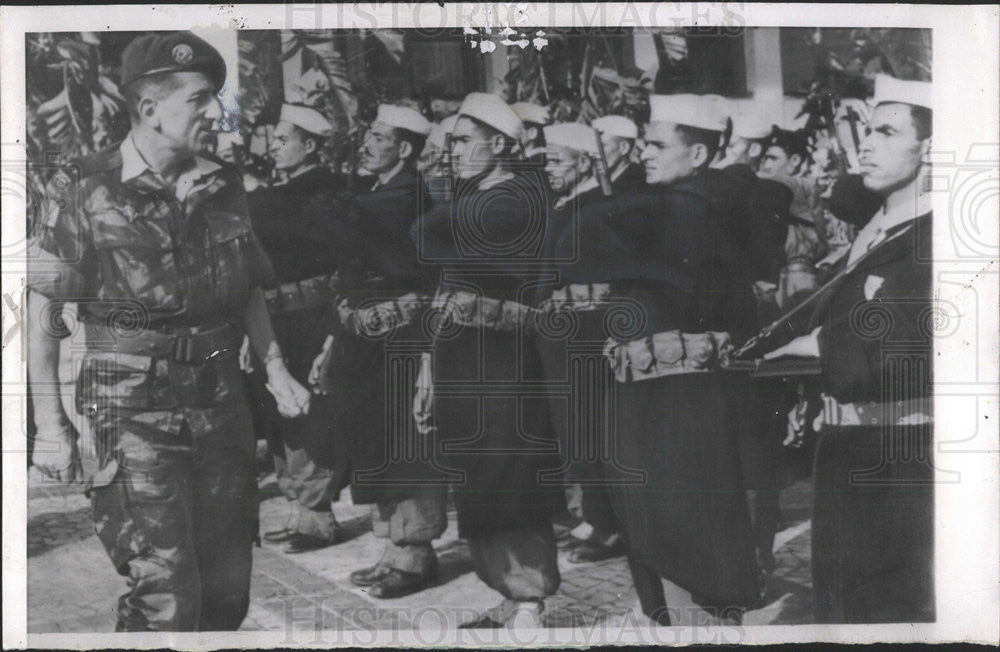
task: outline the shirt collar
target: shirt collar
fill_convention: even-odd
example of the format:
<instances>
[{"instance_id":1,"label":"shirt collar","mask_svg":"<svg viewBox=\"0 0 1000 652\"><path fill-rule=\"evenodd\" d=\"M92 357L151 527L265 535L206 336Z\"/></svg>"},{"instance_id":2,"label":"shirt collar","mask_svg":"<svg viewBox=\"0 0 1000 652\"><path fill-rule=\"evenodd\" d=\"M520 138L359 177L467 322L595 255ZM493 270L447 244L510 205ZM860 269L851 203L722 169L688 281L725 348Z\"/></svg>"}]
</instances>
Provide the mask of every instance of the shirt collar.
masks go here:
<instances>
[{"instance_id":1,"label":"shirt collar","mask_svg":"<svg viewBox=\"0 0 1000 652\"><path fill-rule=\"evenodd\" d=\"M933 203L930 193L919 193L912 201L907 201L897 205L891 209L882 208L870 222L881 230L886 231L931 212Z\"/></svg>"},{"instance_id":2,"label":"shirt collar","mask_svg":"<svg viewBox=\"0 0 1000 652\"><path fill-rule=\"evenodd\" d=\"M131 131L120 146L120 151L122 162L121 180L123 183L140 176L147 171L156 174L148 165L136 147ZM178 179L185 178L196 180L204 177L220 169L220 165L208 159L199 156L195 156L191 167L181 174Z\"/></svg>"},{"instance_id":3,"label":"shirt collar","mask_svg":"<svg viewBox=\"0 0 1000 652\"><path fill-rule=\"evenodd\" d=\"M383 179L381 175L379 175L372 189L374 190L386 187L390 183L398 176L403 169L406 162L400 159L393 168L389 170L388 175Z\"/></svg>"}]
</instances>

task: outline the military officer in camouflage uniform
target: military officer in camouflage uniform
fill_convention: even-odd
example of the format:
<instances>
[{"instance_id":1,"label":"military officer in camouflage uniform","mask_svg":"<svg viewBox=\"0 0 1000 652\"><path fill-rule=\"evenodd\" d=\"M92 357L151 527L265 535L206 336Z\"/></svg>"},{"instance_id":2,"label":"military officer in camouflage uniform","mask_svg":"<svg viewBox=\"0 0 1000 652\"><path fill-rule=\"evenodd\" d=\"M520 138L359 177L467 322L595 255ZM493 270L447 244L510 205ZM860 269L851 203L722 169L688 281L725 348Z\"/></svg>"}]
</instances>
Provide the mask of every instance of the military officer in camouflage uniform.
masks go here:
<instances>
[{"instance_id":1,"label":"military officer in camouflage uniform","mask_svg":"<svg viewBox=\"0 0 1000 652\"><path fill-rule=\"evenodd\" d=\"M32 237L33 262L29 270L29 311L35 327L29 331L29 365L38 433L33 461L45 477L73 482L80 470L76 434L56 395L43 389L58 386L59 334L53 331L63 302L77 302L88 345L77 387L77 405L93 425L100 468L88 487L97 534L129 589L119 600L117 630L237 630L248 609L252 542L256 535L255 439L237 355L244 332L263 361L281 413L292 417L308 409L309 393L289 375L275 340L260 287L269 282L270 266L249 225L244 188L235 169L206 155L222 108L216 96L225 78L225 62L210 45L186 31L140 36L124 50L122 81L133 128L122 143L55 175L48 188L47 211Z\"/></svg>"}]
</instances>

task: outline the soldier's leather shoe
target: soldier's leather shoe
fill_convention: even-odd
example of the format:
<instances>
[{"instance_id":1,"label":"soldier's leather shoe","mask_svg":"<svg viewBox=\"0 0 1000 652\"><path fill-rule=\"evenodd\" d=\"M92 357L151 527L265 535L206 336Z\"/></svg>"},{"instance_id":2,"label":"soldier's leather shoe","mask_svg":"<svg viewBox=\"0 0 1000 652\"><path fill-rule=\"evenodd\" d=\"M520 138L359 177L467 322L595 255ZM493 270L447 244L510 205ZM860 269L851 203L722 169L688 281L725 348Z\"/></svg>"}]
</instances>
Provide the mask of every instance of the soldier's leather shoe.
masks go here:
<instances>
[{"instance_id":1,"label":"soldier's leather shoe","mask_svg":"<svg viewBox=\"0 0 1000 652\"><path fill-rule=\"evenodd\" d=\"M298 533L296 533L294 537L289 540L289 544L282 550L286 554L299 554L305 552L316 550L332 546L337 543L337 539L331 540Z\"/></svg>"},{"instance_id":2,"label":"soldier's leather shoe","mask_svg":"<svg viewBox=\"0 0 1000 652\"><path fill-rule=\"evenodd\" d=\"M431 577L425 575L406 572L390 568L384 576L369 587L368 592L371 597L382 599L388 599L406 596L428 588L432 583Z\"/></svg>"},{"instance_id":3,"label":"soldier's leather shoe","mask_svg":"<svg viewBox=\"0 0 1000 652\"><path fill-rule=\"evenodd\" d=\"M263 534L263 540L270 543L281 543L286 542L293 538L297 533L295 530L284 528L283 529L270 531Z\"/></svg>"},{"instance_id":4,"label":"soldier's leather shoe","mask_svg":"<svg viewBox=\"0 0 1000 652\"><path fill-rule=\"evenodd\" d=\"M374 584L386 576L392 569L387 566L377 564L369 568L361 569L353 572L348 576L351 583L360 587L366 587Z\"/></svg>"},{"instance_id":5,"label":"soldier's leather shoe","mask_svg":"<svg viewBox=\"0 0 1000 652\"><path fill-rule=\"evenodd\" d=\"M573 563L578 563L597 562L621 556L625 554L625 547L620 537L616 542L611 545L604 545L591 542L585 542L570 553L569 557L569 561Z\"/></svg>"}]
</instances>

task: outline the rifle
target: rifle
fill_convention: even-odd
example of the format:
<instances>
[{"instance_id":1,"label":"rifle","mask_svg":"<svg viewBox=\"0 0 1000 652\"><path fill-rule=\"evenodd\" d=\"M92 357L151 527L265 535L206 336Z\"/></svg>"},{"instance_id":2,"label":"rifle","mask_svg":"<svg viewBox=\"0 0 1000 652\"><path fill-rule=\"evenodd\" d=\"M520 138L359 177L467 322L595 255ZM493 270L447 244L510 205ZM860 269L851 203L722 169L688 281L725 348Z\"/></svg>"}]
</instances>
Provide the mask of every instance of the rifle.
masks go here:
<instances>
[{"instance_id":1,"label":"rifle","mask_svg":"<svg viewBox=\"0 0 1000 652\"><path fill-rule=\"evenodd\" d=\"M751 350L761 342L769 337L790 319L803 312L806 307L811 307L819 297L825 294L828 289L840 282L842 278L852 271L873 252L878 250L878 247L873 247L857 258L853 263L847 264L816 291L796 306L776 320L766 326L723 360L723 367L732 370L749 369L760 365L760 361L748 360L736 360ZM911 229L905 228L882 241L881 246L907 233Z\"/></svg>"},{"instance_id":2,"label":"rifle","mask_svg":"<svg viewBox=\"0 0 1000 652\"><path fill-rule=\"evenodd\" d=\"M850 124L852 140L855 148L855 152L858 153L860 149L860 139L857 127L861 117L854 109L852 105L846 105L846 118Z\"/></svg>"},{"instance_id":3,"label":"rifle","mask_svg":"<svg viewBox=\"0 0 1000 652\"><path fill-rule=\"evenodd\" d=\"M613 195L613 190L610 179L609 174L606 155L602 139L602 135L600 131L595 129L595 134L598 156L596 163L596 174L604 196L609 197Z\"/></svg>"},{"instance_id":4,"label":"rifle","mask_svg":"<svg viewBox=\"0 0 1000 652\"><path fill-rule=\"evenodd\" d=\"M444 175L431 181L440 183L443 188L443 194L448 202L453 198L455 178L455 172L452 167L452 147L453 137L451 133L444 133L444 150L441 155L440 164Z\"/></svg>"},{"instance_id":5,"label":"rifle","mask_svg":"<svg viewBox=\"0 0 1000 652\"><path fill-rule=\"evenodd\" d=\"M451 151L452 153L453 135L450 133L444 133L444 151L441 158L441 164L445 169L449 176L454 176L454 170L452 170L452 158Z\"/></svg>"}]
</instances>

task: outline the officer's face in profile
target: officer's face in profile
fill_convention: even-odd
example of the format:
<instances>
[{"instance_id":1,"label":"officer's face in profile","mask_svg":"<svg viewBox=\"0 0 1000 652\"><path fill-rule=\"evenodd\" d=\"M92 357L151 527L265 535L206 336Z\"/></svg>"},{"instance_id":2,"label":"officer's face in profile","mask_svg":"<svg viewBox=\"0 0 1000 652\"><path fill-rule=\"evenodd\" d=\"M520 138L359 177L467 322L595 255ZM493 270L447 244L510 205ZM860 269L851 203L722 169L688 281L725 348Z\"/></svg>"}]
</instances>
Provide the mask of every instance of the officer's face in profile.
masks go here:
<instances>
[{"instance_id":1,"label":"officer's face in profile","mask_svg":"<svg viewBox=\"0 0 1000 652\"><path fill-rule=\"evenodd\" d=\"M153 89L140 100L139 111L141 119L161 135L169 148L181 157L210 152L213 146L218 122L222 116L221 104L216 95L214 86L208 76L199 72L176 72L158 89Z\"/></svg>"},{"instance_id":2,"label":"officer's face in profile","mask_svg":"<svg viewBox=\"0 0 1000 652\"><path fill-rule=\"evenodd\" d=\"M640 159L644 166L647 184L668 184L692 175L699 165L704 161L707 154L703 146L689 145L683 140L674 123L662 122L654 122L647 127L644 139L646 144L642 152Z\"/></svg>"},{"instance_id":3,"label":"officer's face in profile","mask_svg":"<svg viewBox=\"0 0 1000 652\"><path fill-rule=\"evenodd\" d=\"M864 185L870 190L883 194L887 194L906 185L916 177L923 158L929 151L931 139L919 140L913 122L909 105L896 103L878 105L874 110L867 134L859 149L859 161Z\"/></svg>"},{"instance_id":4,"label":"officer's face in profile","mask_svg":"<svg viewBox=\"0 0 1000 652\"><path fill-rule=\"evenodd\" d=\"M293 171L302 166L316 149L316 142L307 136L305 132L290 122L280 121L275 127L269 151L276 169L283 171Z\"/></svg>"},{"instance_id":5,"label":"officer's face in profile","mask_svg":"<svg viewBox=\"0 0 1000 652\"><path fill-rule=\"evenodd\" d=\"M374 122L368 131L359 152L361 167L374 174L384 173L391 170L408 154L409 150L403 151L404 145L409 148L409 144L397 139L393 127L379 122Z\"/></svg>"},{"instance_id":6,"label":"officer's face in profile","mask_svg":"<svg viewBox=\"0 0 1000 652\"><path fill-rule=\"evenodd\" d=\"M497 165L499 156L503 148L503 138L499 133L494 134L488 133L486 129L482 128L467 116L462 116L457 120L452 137L452 164L455 175L460 179L469 179L491 170Z\"/></svg>"},{"instance_id":7,"label":"officer's face in profile","mask_svg":"<svg viewBox=\"0 0 1000 652\"><path fill-rule=\"evenodd\" d=\"M549 184L554 192L561 195L570 192L582 179L589 166L587 157L569 148L563 146L549 145L546 150L546 159L545 170Z\"/></svg>"}]
</instances>

